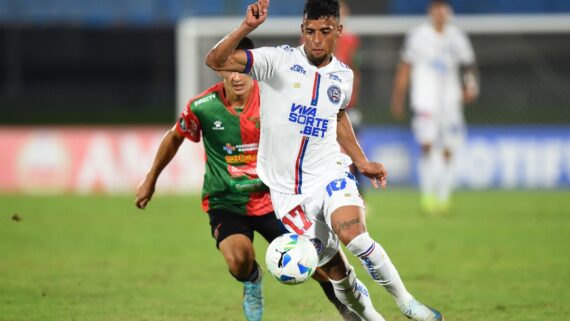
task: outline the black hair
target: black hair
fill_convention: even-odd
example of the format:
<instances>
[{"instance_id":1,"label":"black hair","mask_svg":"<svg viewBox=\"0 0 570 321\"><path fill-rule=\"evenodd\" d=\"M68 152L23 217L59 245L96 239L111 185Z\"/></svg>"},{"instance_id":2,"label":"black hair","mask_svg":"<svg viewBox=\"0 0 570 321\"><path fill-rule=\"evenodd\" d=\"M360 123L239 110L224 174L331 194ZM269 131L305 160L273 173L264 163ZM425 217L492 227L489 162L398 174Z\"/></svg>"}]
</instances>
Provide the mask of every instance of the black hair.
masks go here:
<instances>
[{"instance_id":1,"label":"black hair","mask_svg":"<svg viewBox=\"0 0 570 321\"><path fill-rule=\"evenodd\" d=\"M430 5L449 5L449 1L445 0L431 0Z\"/></svg>"},{"instance_id":2,"label":"black hair","mask_svg":"<svg viewBox=\"0 0 570 321\"><path fill-rule=\"evenodd\" d=\"M304 18L311 20L317 20L324 17L325 18L331 17L336 18L340 18L340 13L339 4L338 0L306 0L304 8Z\"/></svg>"},{"instance_id":3,"label":"black hair","mask_svg":"<svg viewBox=\"0 0 570 321\"><path fill-rule=\"evenodd\" d=\"M239 43L237 47L237 49L248 50L250 50L254 48L254 44L252 40L250 38L246 37L244 37Z\"/></svg>"}]
</instances>

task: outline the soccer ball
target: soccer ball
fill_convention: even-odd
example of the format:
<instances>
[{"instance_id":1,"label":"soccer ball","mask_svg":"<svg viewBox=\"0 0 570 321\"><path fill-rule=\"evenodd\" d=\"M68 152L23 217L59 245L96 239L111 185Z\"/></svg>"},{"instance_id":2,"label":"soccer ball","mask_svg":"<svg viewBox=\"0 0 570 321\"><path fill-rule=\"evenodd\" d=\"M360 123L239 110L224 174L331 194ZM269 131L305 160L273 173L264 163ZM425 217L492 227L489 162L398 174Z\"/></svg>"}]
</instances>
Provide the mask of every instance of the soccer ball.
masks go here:
<instances>
[{"instance_id":1,"label":"soccer ball","mask_svg":"<svg viewBox=\"0 0 570 321\"><path fill-rule=\"evenodd\" d=\"M270 243L266 253L266 263L268 271L281 283L292 285L303 283L313 275L317 267L319 259L315 248L309 237L292 233L287 233L276 238Z\"/></svg>"}]
</instances>

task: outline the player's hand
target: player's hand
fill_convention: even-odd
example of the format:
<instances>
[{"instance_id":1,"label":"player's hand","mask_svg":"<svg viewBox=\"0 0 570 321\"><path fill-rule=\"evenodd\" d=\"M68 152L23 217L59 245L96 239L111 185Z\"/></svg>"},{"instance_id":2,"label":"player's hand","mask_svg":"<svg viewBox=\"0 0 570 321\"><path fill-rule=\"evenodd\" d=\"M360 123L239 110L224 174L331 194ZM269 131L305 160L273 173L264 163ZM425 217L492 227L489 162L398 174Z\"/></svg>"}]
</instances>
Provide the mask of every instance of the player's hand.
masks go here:
<instances>
[{"instance_id":1,"label":"player's hand","mask_svg":"<svg viewBox=\"0 0 570 321\"><path fill-rule=\"evenodd\" d=\"M155 190L155 185L151 180L147 179L146 179L142 182L141 182L137 188L135 204L139 209L145 209L149 201L150 201Z\"/></svg>"},{"instance_id":2,"label":"player's hand","mask_svg":"<svg viewBox=\"0 0 570 321\"><path fill-rule=\"evenodd\" d=\"M266 19L268 14L269 4L270 0L260 0L248 6L245 19L245 24L252 28L256 28L263 23Z\"/></svg>"},{"instance_id":3,"label":"player's hand","mask_svg":"<svg viewBox=\"0 0 570 321\"><path fill-rule=\"evenodd\" d=\"M375 162L367 162L357 166L358 170L366 177L370 178L372 185L376 190L380 187L385 190L387 183L387 171L383 164Z\"/></svg>"}]
</instances>

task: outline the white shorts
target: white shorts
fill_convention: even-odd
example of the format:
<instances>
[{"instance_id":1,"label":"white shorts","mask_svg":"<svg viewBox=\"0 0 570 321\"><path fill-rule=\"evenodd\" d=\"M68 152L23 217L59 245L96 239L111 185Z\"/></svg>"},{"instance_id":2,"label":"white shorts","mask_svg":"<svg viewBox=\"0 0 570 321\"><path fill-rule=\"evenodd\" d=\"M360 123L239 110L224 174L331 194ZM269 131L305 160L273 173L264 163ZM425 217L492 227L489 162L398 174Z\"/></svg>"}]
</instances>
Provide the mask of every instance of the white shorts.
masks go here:
<instances>
[{"instance_id":1,"label":"white shorts","mask_svg":"<svg viewBox=\"0 0 570 321\"><path fill-rule=\"evenodd\" d=\"M427 144L452 150L455 150L463 144L465 137L465 124L461 109L457 108L457 111L450 111L446 113L437 114L417 113L413 116L412 123L412 128L416 141L421 145Z\"/></svg>"},{"instance_id":2,"label":"white shorts","mask_svg":"<svg viewBox=\"0 0 570 321\"><path fill-rule=\"evenodd\" d=\"M331 215L337 209L344 206L358 206L364 208L364 203L358 191L356 180L346 167L341 170L333 172L323 183L320 188L314 189L311 193L297 195L280 193L272 190L271 195L273 206L277 217L281 220L288 230L295 233L309 236L316 247L319 258L319 267L330 261L339 250L339 240L332 228L331 221Z\"/></svg>"}]
</instances>

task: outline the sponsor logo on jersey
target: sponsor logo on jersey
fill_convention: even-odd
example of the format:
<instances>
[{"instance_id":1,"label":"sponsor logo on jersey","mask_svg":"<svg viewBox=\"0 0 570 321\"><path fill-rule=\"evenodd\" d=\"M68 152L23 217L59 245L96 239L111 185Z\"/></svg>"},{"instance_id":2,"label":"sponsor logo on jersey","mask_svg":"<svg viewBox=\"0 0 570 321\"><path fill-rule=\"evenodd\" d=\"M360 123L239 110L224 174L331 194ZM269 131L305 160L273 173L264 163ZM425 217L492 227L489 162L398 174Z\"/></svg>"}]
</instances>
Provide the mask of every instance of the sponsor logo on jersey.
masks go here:
<instances>
[{"instance_id":1,"label":"sponsor logo on jersey","mask_svg":"<svg viewBox=\"0 0 570 321\"><path fill-rule=\"evenodd\" d=\"M328 97L331 102L335 104L337 104L340 102L341 94L341 90L338 86L334 85L331 85L328 89L327 91Z\"/></svg>"},{"instance_id":2,"label":"sponsor logo on jersey","mask_svg":"<svg viewBox=\"0 0 570 321\"><path fill-rule=\"evenodd\" d=\"M306 75L306 71L302 66L298 64L295 64L289 68L291 69L289 70L300 73L304 75Z\"/></svg>"},{"instance_id":3,"label":"sponsor logo on jersey","mask_svg":"<svg viewBox=\"0 0 570 321\"><path fill-rule=\"evenodd\" d=\"M258 143L254 143L242 144L234 146L230 143L226 143L226 144L223 148L228 154L232 154L236 149L240 153L255 151L257 151L258 147Z\"/></svg>"},{"instance_id":4,"label":"sponsor logo on jersey","mask_svg":"<svg viewBox=\"0 0 570 321\"><path fill-rule=\"evenodd\" d=\"M337 81L342 83L342 79L336 74L332 73L330 74L329 75L329 79L334 80L332 81Z\"/></svg>"},{"instance_id":5,"label":"sponsor logo on jersey","mask_svg":"<svg viewBox=\"0 0 570 321\"><path fill-rule=\"evenodd\" d=\"M211 128L214 130L224 130L224 126L223 128L222 123L220 120L216 120L215 122L214 120L214 126Z\"/></svg>"},{"instance_id":6,"label":"sponsor logo on jersey","mask_svg":"<svg viewBox=\"0 0 570 321\"><path fill-rule=\"evenodd\" d=\"M316 107L310 107L298 104L292 103L292 104L288 120L291 122L303 125L303 129L299 132L306 136L323 137L326 132L328 128L328 120L326 119L316 117Z\"/></svg>"},{"instance_id":7,"label":"sponsor logo on jersey","mask_svg":"<svg viewBox=\"0 0 570 321\"><path fill-rule=\"evenodd\" d=\"M235 155L229 155L225 156L225 159L226 163L230 164L243 163L255 162L257 159L257 155L253 154L237 154Z\"/></svg>"},{"instance_id":8,"label":"sponsor logo on jersey","mask_svg":"<svg viewBox=\"0 0 570 321\"><path fill-rule=\"evenodd\" d=\"M236 147L231 145L232 144L227 143L223 148L223 150L227 152L227 153L231 155L236 149Z\"/></svg>"},{"instance_id":9,"label":"sponsor logo on jersey","mask_svg":"<svg viewBox=\"0 0 570 321\"><path fill-rule=\"evenodd\" d=\"M289 52L293 52L293 48L292 48L288 45L282 45L277 47L280 48L284 50L285 51Z\"/></svg>"},{"instance_id":10,"label":"sponsor logo on jersey","mask_svg":"<svg viewBox=\"0 0 570 321\"><path fill-rule=\"evenodd\" d=\"M246 176L249 178L256 178L258 177L255 163L248 163L248 164L237 166L228 165L228 171L231 177L237 178L240 177Z\"/></svg>"},{"instance_id":11,"label":"sponsor logo on jersey","mask_svg":"<svg viewBox=\"0 0 570 321\"><path fill-rule=\"evenodd\" d=\"M194 102L194 106L198 106L199 105L210 101L214 99L215 98L215 94L211 94L199 99Z\"/></svg>"},{"instance_id":12,"label":"sponsor logo on jersey","mask_svg":"<svg viewBox=\"0 0 570 321\"><path fill-rule=\"evenodd\" d=\"M313 244L316 250L318 255L323 251L324 247L323 243L320 239L316 238L309 239Z\"/></svg>"}]
</instances>

